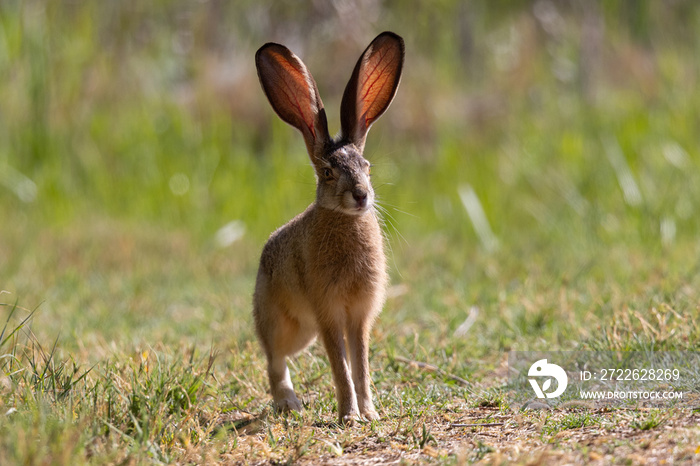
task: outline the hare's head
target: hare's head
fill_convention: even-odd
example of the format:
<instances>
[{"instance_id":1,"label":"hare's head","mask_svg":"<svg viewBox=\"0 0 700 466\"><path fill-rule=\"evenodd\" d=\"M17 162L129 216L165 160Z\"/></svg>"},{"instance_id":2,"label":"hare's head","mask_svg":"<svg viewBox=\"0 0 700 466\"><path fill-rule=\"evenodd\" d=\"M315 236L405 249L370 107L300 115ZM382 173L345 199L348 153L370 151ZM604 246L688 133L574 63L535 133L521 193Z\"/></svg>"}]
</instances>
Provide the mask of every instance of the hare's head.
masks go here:
<instances>
[{"instance_id":1,"label":"hare's head","mask_svg":"<svg viewBox=\"0 0 700 466\"><path fill-rule=\"evenodd\" d=\"M256 64L261 85L273 108L281 119L300 130L304 138L317 178L317 202L319 206L353 215L361 215L373 207L374 193L370 181L370 164L363 156L366 137L372 123L382 115L393 99L399 84L404 58L404 42L398 35L386 31L375 38L358 60L344 93L341 105L341 132L337 138L331 138L328 131L326 114L314 80L301 60L284 46L273 43L266 44L256 52Z\"/></svg>"}]
</instances>

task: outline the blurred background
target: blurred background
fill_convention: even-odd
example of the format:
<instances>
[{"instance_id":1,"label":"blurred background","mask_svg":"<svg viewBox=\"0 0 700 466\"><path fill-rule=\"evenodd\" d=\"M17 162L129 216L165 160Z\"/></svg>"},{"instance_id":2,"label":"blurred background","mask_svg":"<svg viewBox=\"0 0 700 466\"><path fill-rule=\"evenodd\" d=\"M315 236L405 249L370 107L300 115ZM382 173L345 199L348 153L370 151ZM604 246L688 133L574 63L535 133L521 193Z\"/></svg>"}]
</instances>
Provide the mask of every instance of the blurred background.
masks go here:
<instances>
[{"instance_id":1,"label":"blurred background","mask_svg":"<svg viewBox=\"0 0 700 466\"><path fill-rule=\"evenodd\" d=\"M700 107L699 78L700 4L691 0L636 1L538 0L529 1L449 0L430 2L351 0L295 2L225 1L132 1L107 2L4 0L0 4L0 208L6 245L12 246L30 231L49 226L80 228L100 219L188 232L202 244L228 245L238 240L258 251L268 234L313 201L314 181L300 134L277 119L259 88L253 59L256 49L268 40L283 43L303 59L315 77L329 114L331 133L339 128L339 100L358 55L379 32L390 29L405 37L407 56L403 79L394 104L371 131L365 156L375 164L374 180L386 217L388 238L400 261L419 261L421 244L438 261L464 263L488 254L527 268L537 264L572 275L591 267L592 258L616 257L614 246L624 246L619 261L627 261L630 247L641 257L681 248L682 257L698 257ZM19 266L7 249L0 256L6 273Z\"/></svg>"}]
</instances>

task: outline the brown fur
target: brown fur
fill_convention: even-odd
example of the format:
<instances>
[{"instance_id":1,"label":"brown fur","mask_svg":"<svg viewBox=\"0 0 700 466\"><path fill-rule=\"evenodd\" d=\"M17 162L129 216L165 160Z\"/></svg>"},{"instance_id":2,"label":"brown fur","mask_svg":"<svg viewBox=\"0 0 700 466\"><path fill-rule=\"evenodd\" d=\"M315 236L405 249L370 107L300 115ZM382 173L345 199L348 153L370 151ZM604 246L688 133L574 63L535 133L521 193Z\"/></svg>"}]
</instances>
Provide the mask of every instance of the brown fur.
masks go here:
<instances>
[{"instance_id":1,"label":"brown fur","mask_svg":"<svg viewBox=\"0 0 700 466\"><path fill-rule=\"evenodd\" d=\"M388 108L398 86L403 62L403 40L391 33L383 33L373 41L360 58L346 90L341 107L342 134L336 141L328 135L325 112L313 79L301 61L284 46L266 43L256 54L256 62L262 86L272 106L281 118L299 129L303 134L317 177L317 200L303 212L271 235L262 252L253 301L256 330L268 360L268 372L272 396L278 409L301 410L301 404L294 393L285 358L305 349L319 334L327 351L336 387L339 421L350 424L359 413L368 419L378 419L371 397L368 356L370 329L383 304L388 281L382 236L374 204L374 195L369 176L369 163L361 156L369 126Z\"/></svg>"}]
</instances>

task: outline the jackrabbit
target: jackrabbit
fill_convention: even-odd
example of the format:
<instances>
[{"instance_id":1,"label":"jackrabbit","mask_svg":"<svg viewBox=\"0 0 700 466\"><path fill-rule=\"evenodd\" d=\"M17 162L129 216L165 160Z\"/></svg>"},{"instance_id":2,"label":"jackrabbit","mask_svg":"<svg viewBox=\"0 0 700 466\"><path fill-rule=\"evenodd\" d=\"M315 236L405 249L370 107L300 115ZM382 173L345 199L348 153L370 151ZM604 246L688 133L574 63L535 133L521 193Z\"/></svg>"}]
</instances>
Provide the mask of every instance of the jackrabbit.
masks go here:
<instances>
[{"instance_id":1,"label":"jackrabbit","mask_svg":"<svg viewBox=\"0 0 700 466\"><path fill-rule=\"evenodd\" d=\"M275 405L280 410L301 410L301 404L294 392L285 358L305 349L319 333L328 355L336 387L339 422L351 424L360 414L369 420L379 419L371 398L368 356L370 331L374 320L383 306L388 279L381 231L374 205L374 192L370 182L370 164L363 156L366 136L371 125L388 108L398 88L404 60L404 43L402 37L385 31L372 41L357 62L341 101L341 131L338 137L330 138L325 111L314 80L302 61L287 48L275 43L266 43L256 52L256 66L263 91L280 119L301 130L317 179L316 200L305 211L271 234L263 249L256 281L253 310L257 333L267 357L269 382Z\"/></svg>"}]
</instances>

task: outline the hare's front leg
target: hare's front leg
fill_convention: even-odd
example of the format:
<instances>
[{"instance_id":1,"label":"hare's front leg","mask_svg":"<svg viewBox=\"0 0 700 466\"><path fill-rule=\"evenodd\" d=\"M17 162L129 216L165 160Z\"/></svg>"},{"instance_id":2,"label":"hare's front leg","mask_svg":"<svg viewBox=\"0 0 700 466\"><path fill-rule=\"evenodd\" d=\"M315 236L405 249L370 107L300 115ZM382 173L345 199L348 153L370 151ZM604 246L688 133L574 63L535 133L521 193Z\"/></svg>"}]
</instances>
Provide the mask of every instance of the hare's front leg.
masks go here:
<instances>
[{"instance_id":1,"label":"hare's front leg","mask_svg":"<svg viewBox=\"0 0 700 466\"><path fill-rule=\"evenodd\" d=\"M368 420L378 420L379 416L374 407L372 400L370 382L370 374L368 358L369 346L369 339L371 327L371 320L365 316L362 316L353 322L351 321L348 327L348 343L352 365L352 373L357 400L360 414Z\"/></svg>"},{"instance_id":2,"label":"hare's front leg","mask_svg":"<svg viewBox=\"0 0 700 466\"><path fill-rule=\"evenodd\" d=\"M350 370L346 357L345 342L343 328L338 322L322 322L320 330L322 339L327 352L333 375L333 378L336 385L336 395L338 406L339 423L343 424L352 424L357 416L358 412L358 406Z\"/></svg>"}]
</instances>

